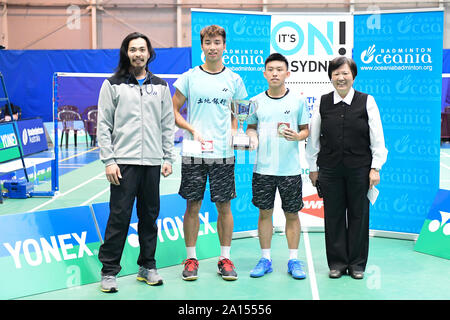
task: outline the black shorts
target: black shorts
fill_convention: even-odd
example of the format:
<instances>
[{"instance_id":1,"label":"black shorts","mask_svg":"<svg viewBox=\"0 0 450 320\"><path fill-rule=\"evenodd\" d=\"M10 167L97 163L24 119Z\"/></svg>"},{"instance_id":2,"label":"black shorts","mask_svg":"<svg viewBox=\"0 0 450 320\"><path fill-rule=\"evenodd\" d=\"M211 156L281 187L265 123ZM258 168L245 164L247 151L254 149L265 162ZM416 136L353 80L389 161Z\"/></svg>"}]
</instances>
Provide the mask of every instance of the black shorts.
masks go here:
<instances>
[{"instance_id":1,"label":"black shorts","mask_svg":"<svg viewBox=\"0 0 450 320\"><path fill-rule=\"evenodd\" d=\"M214 202L227 202L235 198L236 198L234 168L234 157L221 159L211 159L187 157L182 157L181 178L181 186L180 184L179 194L185 199L193 201L198 201L203 199L206 186L207 178L209 178L211 201Z\"/></svg>"},{"instance_id":2,"label":"black shorts","mask_svg":"<svg viewBox=\"0 0 450 320\"><path fill-rule=\"evenodd\" d=\"M275 200L276 190L278 188L282 204L282 208L285 212L294 213L298 213L303 208L302 191L302 182L301 175L291 176L280 176L264 175L256 173L253 173L252 184L252 203L260 209L265 210L273 209Z\"/></svg>"}]
</instances>

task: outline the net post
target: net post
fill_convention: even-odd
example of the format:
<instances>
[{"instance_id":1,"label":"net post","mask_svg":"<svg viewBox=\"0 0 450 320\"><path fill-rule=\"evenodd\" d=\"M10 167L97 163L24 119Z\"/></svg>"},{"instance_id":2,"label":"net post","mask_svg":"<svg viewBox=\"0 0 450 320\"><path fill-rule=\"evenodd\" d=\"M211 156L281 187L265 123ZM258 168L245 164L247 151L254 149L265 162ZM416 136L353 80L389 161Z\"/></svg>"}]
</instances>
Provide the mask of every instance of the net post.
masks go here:
<instances>
[{"instance_id":1,"label":"net post","mask_svg":"<svg viewBox=\"0 0 450 320\"><path fill-rule=\"evenodd\" d=\"M56 71L53 75L53 97L52 101L53 113L54 137L54 149L55 159L51 161L51 188L52 192L59 191L59 167L58 162L59 157L58 138L58 102L57 95L58 85L57 81L58 77L58 73Z\"/></svg>"}]
</instances>

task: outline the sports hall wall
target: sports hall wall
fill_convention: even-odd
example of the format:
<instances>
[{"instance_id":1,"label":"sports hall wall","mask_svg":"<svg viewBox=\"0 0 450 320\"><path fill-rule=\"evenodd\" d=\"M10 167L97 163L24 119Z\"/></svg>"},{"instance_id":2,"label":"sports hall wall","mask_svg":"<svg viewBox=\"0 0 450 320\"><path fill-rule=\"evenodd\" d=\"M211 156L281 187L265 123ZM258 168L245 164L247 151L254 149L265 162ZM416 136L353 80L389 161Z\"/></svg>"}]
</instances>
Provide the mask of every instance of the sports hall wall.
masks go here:
<instances>
[{"instance_id":1,"label":"sports hall wall","mask_svg":"<svg viewBox=\"0 0 450 320\"><path fill-rule=\"evenodd\" d=\"M102 73L113 73L118 64L119 54L119 49L104 49L102 50L0 50L0 71L4 77L11 102L22 108L22 118L42 117L45 122L53 121L52 110L52 89L53 73L59 72ZM153 73L164 74L178 74L187 70L191 65L191 48L165 48L156 50L156 59L150 64L150 68Z\"/></svg>"}]
</instances>

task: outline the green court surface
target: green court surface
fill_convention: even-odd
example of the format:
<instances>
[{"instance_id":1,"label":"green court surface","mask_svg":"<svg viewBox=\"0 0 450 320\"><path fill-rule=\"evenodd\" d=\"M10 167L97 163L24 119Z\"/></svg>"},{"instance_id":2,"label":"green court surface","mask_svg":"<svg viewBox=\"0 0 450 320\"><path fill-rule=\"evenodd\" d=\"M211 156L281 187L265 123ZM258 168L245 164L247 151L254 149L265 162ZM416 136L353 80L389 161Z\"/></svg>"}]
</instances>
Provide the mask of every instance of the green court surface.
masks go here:
<instances>
[{"instance_id":1,"label":"green court surface","mask_svg":"<svg viewBox=\"0 0 450 320\"><path fill-rule=\"evenodd\" d=\"M52 198L40 197L34 197L26 199L7 199L1 206L1 214L23 213L33 211L56 209L75 206L88 205L92 203L105 202L109 201L109 185L105 176L103 163L99 160L76 166L77 157L73 155L60 160L60 171L69 166L77 168L61 176L59 181L60 185L60 192ZM180 170L179 160L173 166L174 173L170 176L166 178L161 178L161 194L178 193ZM98 148L85 149L79 148L80 157L84 157L88 153L98 153ZM49 181L36 186L34 190L50 190ZM71 165L66 159L72 160Z\"/></svg>"},{"instance_id":2,"label":"green court surface","mask_svg":"<svg viewBox=\"0 0 450 320\"><path fill-rule=\"evenodd\" d=\"M288 251L285 236L281 233L274 233L272 245L273 272L257 279L249 277L249 273L260 258L259 242L256 237L241 238L233 240L231 254L239 279L232 282L223 281L217 274L217 258L200 260L199 277L198 281L188 282L181 279L182 266L181 261L186 257L180 257L180 265L158 269L164 280L163 286L153 287L136 280L136 275L121 276L118 280L119 292L109 295L100 291L100 282L24 297L18 300L265 300L450 300L450 260L424 254L414 251L414 241L377 237L370 237L369 259L364 280L355 280L348 276L337 279L328 279L328 267L326 262L324 236L323 232L302 232L298 258L303 261L307 276L305 280L294 280L287 272ZM105 178L103 165L99 160L95 160L65 174L60 177L60 193L53 198L8 199L0 206L1 214L10 214L77 206L100 202L107 202L109 198L109 186ZM450 189L450 149L441 148L441 189ZM178 161L174 168L174 175L162 180L161 194L178 193L180 166ZM88 152L98 152L98 149L87 149ZM42 185L45 190L49 186Z\"/></svg>"},{"instance_id":3,"label":"green court surface","mask_svg":"<svg viewBox=\"0 0 450 320\"><path fill-rule=\"evenodd\" d=\"M249 273L259 259L259 243L257 238L246 238L234 240L232 244L232 257L239 279L232 282L222 280L217 273L217 257L200 261L198 280L189 282L181 279L182 265L158 269L165 282L162 286L152 287L136 280L136 274L118 278L119 292L111 294L101 293L99 283L95 283L23 298L23 299L82 300L135 300L139 299L152 300L331 300L344 300L446 300L450 299L450 278L448 272L450 268L450 261L413 251L414 241L398 240L374 237L370 239L370 255L365 278L361 280L355 280L348 276L337 279L328 279L328 268L326 263L323 233L302 233L301 242L299 249L299 259L304 261L308 277L303 280L294 280L287 272L288 252L284 235L277 233L273 237L272 248L273 272L261 278L250 278ZM311 252L309 258L307 252Z\"/></svg>"}]
</instances>

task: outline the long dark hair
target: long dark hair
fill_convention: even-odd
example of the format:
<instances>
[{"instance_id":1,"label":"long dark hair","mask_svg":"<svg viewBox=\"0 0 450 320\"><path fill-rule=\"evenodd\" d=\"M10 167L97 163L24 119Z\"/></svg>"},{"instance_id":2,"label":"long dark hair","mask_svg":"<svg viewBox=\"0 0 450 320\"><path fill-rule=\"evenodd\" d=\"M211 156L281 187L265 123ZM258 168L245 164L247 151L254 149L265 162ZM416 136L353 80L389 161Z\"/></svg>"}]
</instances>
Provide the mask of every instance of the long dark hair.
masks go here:
<instances>
[{"instance_id":1,"label":"long dark hair","mask_svg":"<svg viewBox=\"0 0 450 320\"><path fill-rule=\"evenodd\" d=\"M147 62L145 69L148 71L148 64L154 60L156 56L156 54L154 50L148 37L141 33L137 32L133 32L126 36L122 42L120 49L119 63L116 69L116 75L124 75L129 73L130 64L130 60L128 56L128 47L130 41L138 38L142 38L146 41L148 50L150 54L150 57Z\"/></svg>"}]
</instances>

